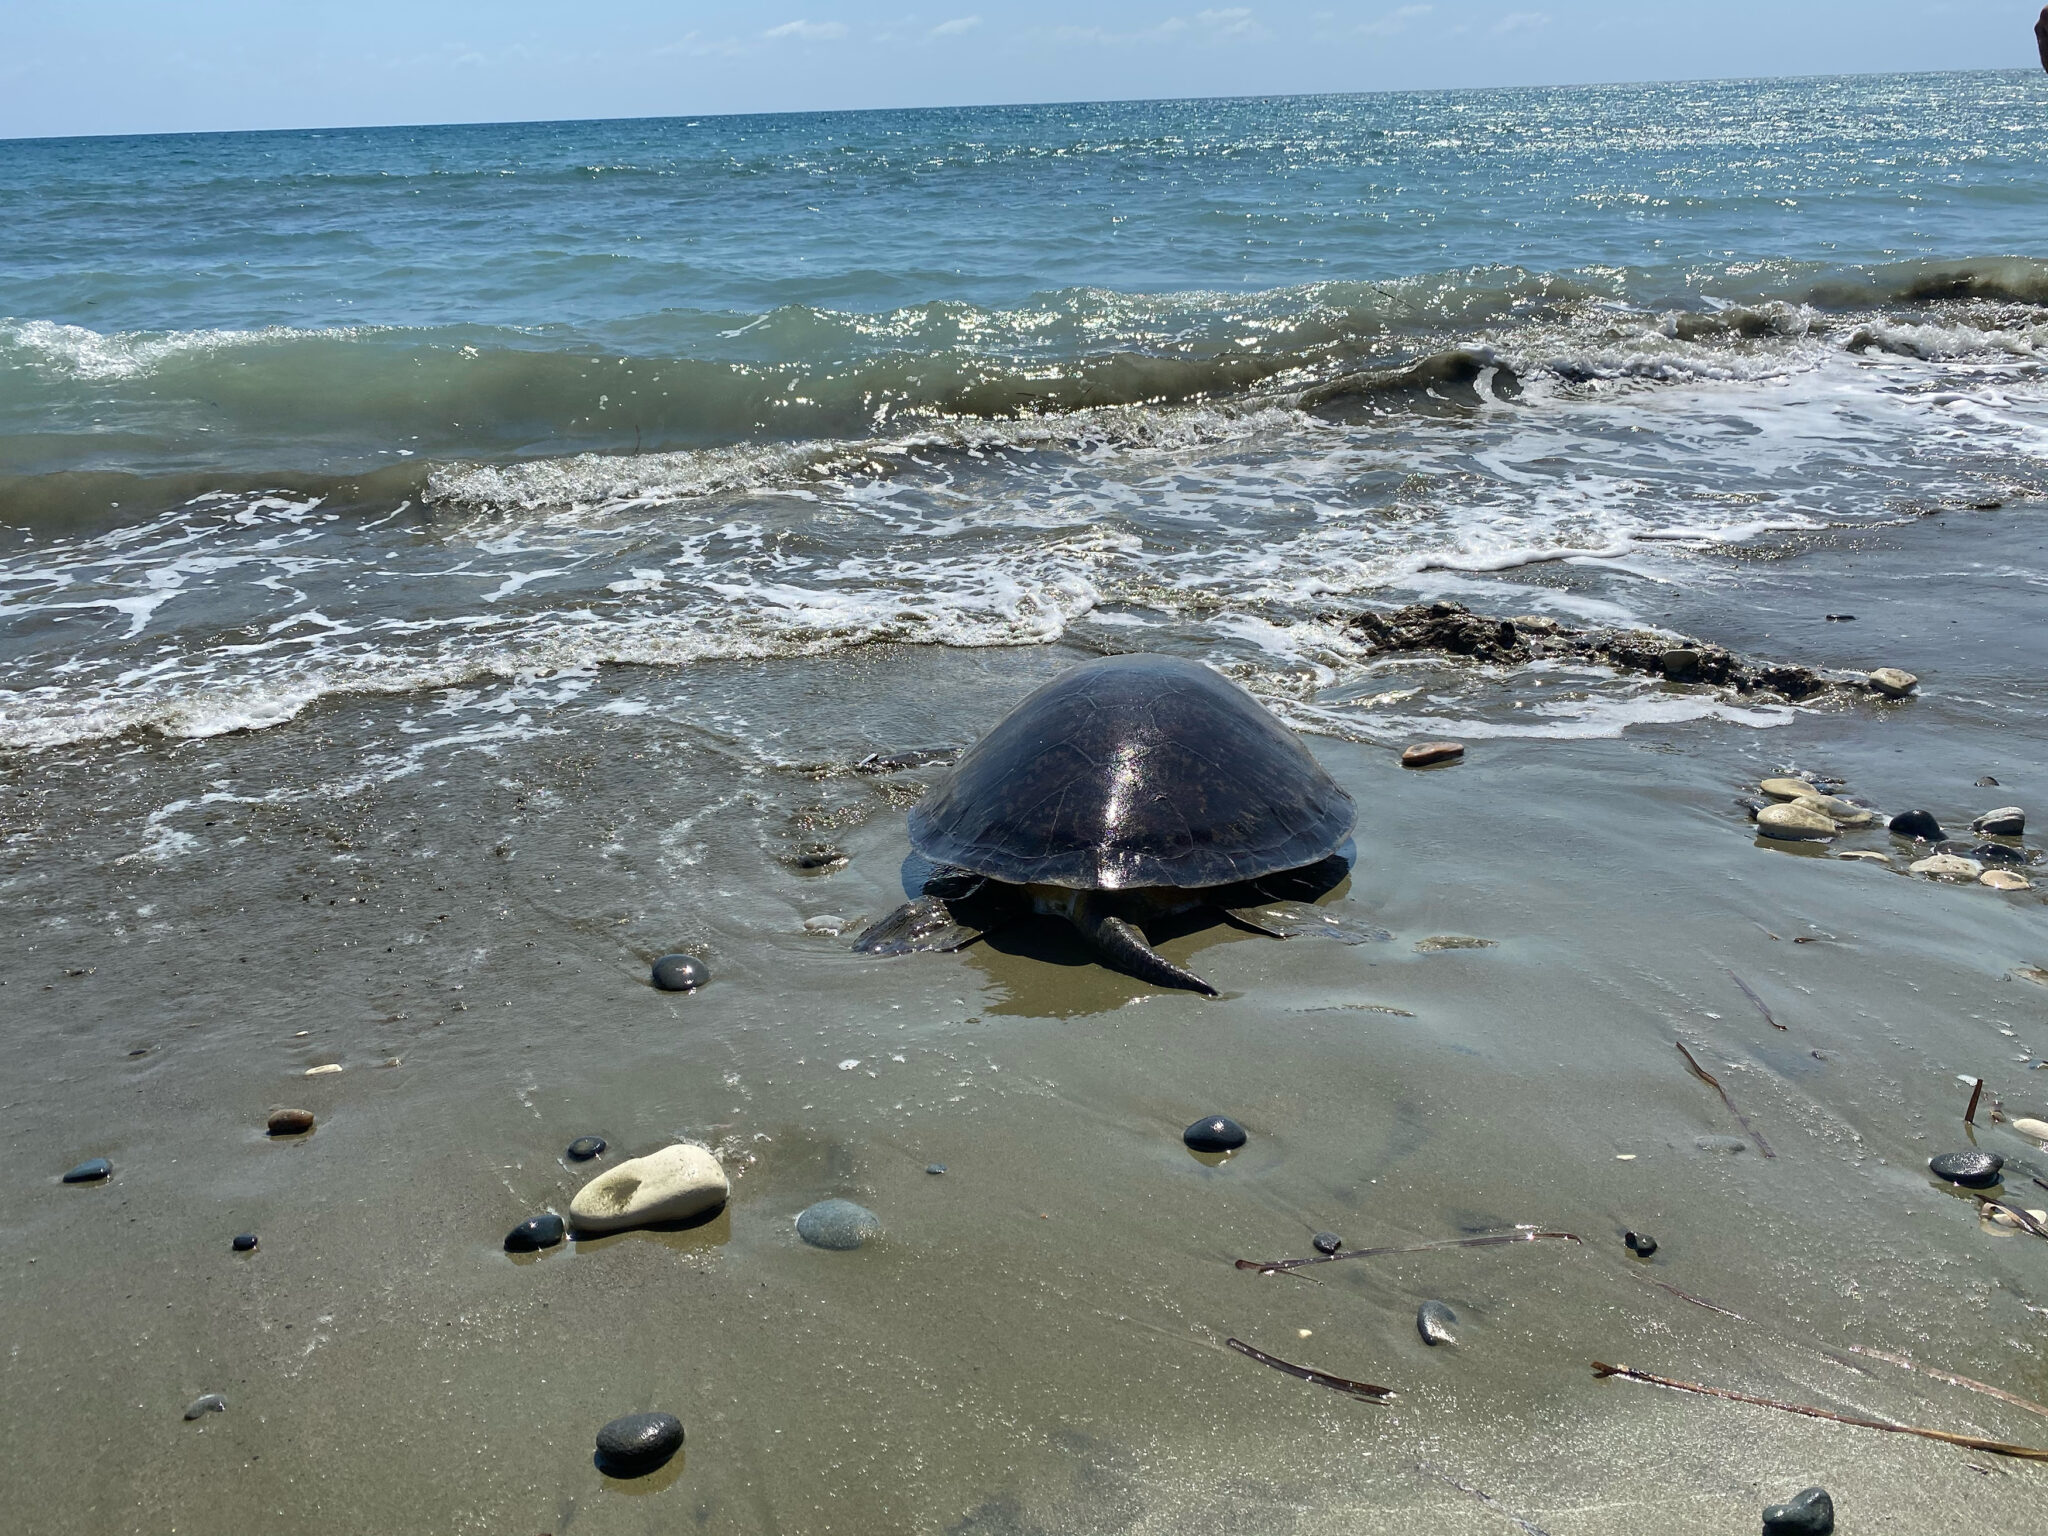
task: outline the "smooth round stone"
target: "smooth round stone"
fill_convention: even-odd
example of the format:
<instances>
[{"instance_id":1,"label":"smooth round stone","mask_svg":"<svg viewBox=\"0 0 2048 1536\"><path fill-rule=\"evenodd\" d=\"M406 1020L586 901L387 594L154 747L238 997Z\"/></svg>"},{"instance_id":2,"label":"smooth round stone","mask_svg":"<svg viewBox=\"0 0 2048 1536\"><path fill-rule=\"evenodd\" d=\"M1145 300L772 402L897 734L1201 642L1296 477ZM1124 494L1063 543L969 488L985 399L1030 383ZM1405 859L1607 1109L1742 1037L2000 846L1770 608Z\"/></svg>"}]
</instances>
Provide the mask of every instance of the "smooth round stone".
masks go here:
<instances>
[{"instance_id":1,"label":"smooth round stone","mask_svg":"<svg viewBox=\"0 0 2048 1536\"><path fill-rule=\"evenodd\" d=\"M243 1233L235 1236L231 1241L231 1249L235 1252L242 1253L254 1251L258 1246L258 1238L256 1234L250 1233Z\"/></svg>"},{"instance_id":2,"label":"smooth round stone","mask_svg":"<svg viewBox=\"0 0 2048 1536\"><path fill-rule=\"evenodd\" d=\"M730 1183L721 1165L707 1147L679 1142L641 1158L627 1160L602 1173L578 1191L570 1203L570 1217L578 1232L606 1232L692 1218L714 1210L729 1198Z\"/></svg>"},{"instance_id":3,"label":"smooth round stone","mask_svg":"<svg viewBox=\"0 0 2048 1536\"><path fill-rule=\"evenodd\" d=\"M1318 1232L1312 1236L1312 1244L1317 1252L1326 1255L1332 1255L1340 1251L1343 1246L1343 1239L1337 1234L1329 1232Z\"/></svg>"},{"instance_id":4,"label":"smooth round stone","mask_svg":"<svg viewBox=\"0 0 2048 1536\"><path fill-rule=\"evenodd\" d=\"M1977 1150L1939 1154L1929 1161L1929 1170L1937 1177L1951 1183L1970 1188L1982 1188L1994 1186L2000 1182L2004 1159L1999 1155Z\"/></svg>"},{"instance_id":5,"label":"smooth round stone","mask_svg":"<svg viewBox=\"0 0 2048 1536\"><path fill-rule=\"evenodd\" d=\"M1939 823L1930 811L1923 810L1910 810L1891 817L1887 828L1895 835L1920 841L1937 842L1944 840L1945 835Z\"/></svg>"},{"instance_id":6,"label":"smooth round stone","mask_svg":"<svg viewBox=\"0 0 2048 1536\"><path fill-rule=\"evenodd\" d=\"M1249 1138L1242 1127L1228 1117L1217 1115L1196 1121L1184 1130L1182 1140L1191 1150L1202 1153L1217 1154L1234 1151L1244 1146Z\"/></svg>"},{"instance_id":7,"label":"smooth round stone","mask_svg":"<svg viewBox=\"0 0 2048 1536\"><path fill-rule=\"evenodd\" d=\"M601 1136L581 1136L572 1141L566 1149L567 1158L578 1161L585 1161L598 1156L605 1152L608 1144Z\"/></svg>"},{"instance_id":8,"label":"smooth round stone","mask_svg":"<svg viewBox=\"0 0 2048 1536\"><path fill-rule=\"evenodd\" d=\"M708 967L694 956L678 953L663 956L655 961L652 970L652 982L657 989L668 991L693 991L706 984L710 978Z\"/></svg>"},{"instance_id":9,"label":"smooth round stone","mask_svg":"<svg viewBox=\"0 0 2048 1536\"><path fill-rule=\"evenodd\" d=\"M2026 856L2024 852L2004 844L1984 843L1971 847L1964 856L1985 864L2022 864L2026 862Z\"/></svg>"},{"instance_id":10,"label":"smooth round stone","mask_svg":"<svg viewBox=\"0 0 2048 1536\"><path fill-rule=\"evenodd\" d=\"M826 1200L807 1208L797 1216L795 1224L798 1235L805 1243L818 1248L839 1251L855 1250L881 1235L881 1222L875 1213L850 1201L835 1198Z\"/></svg>"},{"instance_id":11,"label":"smooth round stone","mask_svg":"<svg viewBox=\"0 0 2048 1536\"><path fill-rule=\"evenodd\" d=\"M566 1234L566 1227L562 1217L553 1213L544 1213L527 1219L511 1230L504 1240L505 1250L515 1252L532 1252L554 1246L562 1242Z\"/></svg>"},{"instance_id":12,"label":"smooth round stone","mask_svg":"<svg viewBox=\"0 0 2048 1536\"><path fill-rule=\"evenodd\" d=\"M1994 777L1986 775L1975 781L1975 787L2000 787L2000 781Z\"/></svg>"},{"instance_id":13,"label":"smooth round stone","mask_svg":"<svg viewBox=\"0 0 2048 1536\"><path fill-rule=\"evenodd\" d=\"M683 1445L684 1429L680 1421L671 1414L653 1412L628 1415L610 1421L598 1432L595 1449L605 1472L619 1476L638 1476L654 1471L670 1460Z\"/></svg>"},{"instance_id":14,"label":"smooth round stone","mask_svg":"<svg viewBox=\"0 0 2048 1536\"><path fill-rule=\"evenodd\" d=\"M2012 1122L2012 1129L2019 1134L2037 1140L2048 1141L2048 1121L2027 1117L2019 1117Z\"/></svg>"},{"instance_id":15,"label":"smooth round stone","mask_svg":"<svg viewBox=\"0 0 2048 1536\"><path fill-rule=\"evenodd\" d=\"M1689 647L1678 647L1665 651L1660 658L1662 670L1667 677L1675 680L1689 678L1698 675L1702 659L1699 651Z\"/></svg>"},{"instance_id":16,"label":"smooth round stone","mask_svg":"<svg viewBox=\"0 0 2048 1536\"><path fill-rule=\"evenodd\" d=\"M227 1405L225 1397L218 1393L207 1393L194 1400L186 1409L183 1416L186 1421L196 1420L208 1414L226 1411Z\"/></svg>"},{"instance_id":17,"label":"smooth round stone","mask_svg":"<svg viewBox=\"0 0 2048 1536\"><path fill-rule=\"evenodd\" d=\"M1425 1343L1431 1346L1456 1344L1454 1328L1458 1320L1452 1308L1439 1300L1427 1300L1419 1307L1416 1319L1418 1331Z\"/></svg>"},{"instance_id":18,"label":"smooth round stone","mask_svg":"<svg viewBox=\"0 0 2048 1536\"><path fill-rule=\"evenodd\" d=\"M944 1175L947 1171L946 1165L942 1163L932 1163L927 1165L925 1170L928 1175L939 1176Z\"/></svg>"},{"instance_id":19,"label":"smooth round stone","mask_svg":"<svg viewBox=\"0 0 2048 1536\"><path fill-rule=\"evenodd\" d=\"M1899 668L1883 667L1874 670L1868 674L1869 683L1873 689L1887 699L1900 699L1905 697L1917 687L1918 677Z\"/></svg>"},{"instance_id":20,"label":"smooth round stone","mask_svg":"<svg viewBox=\"0 0 2048 1536\"><path fill-rule=\"evenodd\" d=\"M313 1130L316 1122L313 1112L300 1108L281 1108L271 1112L267 1118L266 1129L269 1135L275 1137L303 1135Z\"/></svg>"},{"instance_id":21,"label":"smooth round stone","mask_svg":"<svg viewBox=\"0 0 2048 1536\"><path fill-rule=\"evenodd\" d=\"M96 1157L80 1163L62 1176L62 1183L87 1183L100 1181L109 1178L114 1170L110 1161L103 1157Z\"/></svg>"},{"instance_id":22,"label":"smooth round stone","mask_svg":"<svg viewBox=\"0 0 2048 1536\"><path fill-rule=\"evenodd\" d=\"M1788 801L1818 797L1822 792L1811 782L1803 779L1787 777L1764 779L1758 786L1763 793L1775 800Z\"/></svg>"},{"instance_id":23,"label":"smooth round stone","mask_svg":"<svg viewBox=\"0 0 2048 1536\"><path fill-rule=\"evenodd\" d=\"M1938 854L1914 862L1908 866L1909 873L1939 880L1974 882L1983 874L1983 866L1974 860L1948 854Z\"/></svg>"},{"instance_id":24,"label":"smooth round stone","mask_svg":"<svg viewBox=\"0 0 2048 1536\"><path fill-rule=\"evenodd\" d=\"M1807 800L1785 802L1765 807L1757 816L1756 825L1761 835L1781 840L1825 840L1833 837L1837 830L1836 823Z\"/></svg>"},{"instance_id":25,"label":"smooth round stone","mask_svg":"<svg viewBox=\"0 0 2048 1536\"><path fill-rule=\"evenodd\" d=\"M1871 863L1890 867L1891 859L1883 853L1871 851L1849 851L1836 854L1837 859L1845 861Z\"/></svg>"},{"instance_id":26,"label":"smooth round stone","mask_svg":"<svg viewBox=\"0 0 2048 1536\"><path fill-rule=\"evenodd\" d=\"M1402 752L1401 764L1408 768L1423 768L1462 760L1466 749L1463 743L1442 741L1413 744Z\"/></svg>"},{"instance_id":27,"label":"smooth round stone","mask_svg":"<svg viewBox=\"0 0 2048 1536\"><path fill-rule=\"evenodd\" d=\"M1875 818L1875 813L1856 803L1835 795L1816 794L1800 798L1797 803L1811 806L1841 825L1859 827L1869 825Z\"/></svg>"},{"instance_id":28,"label":"smooth round stone","mask_svg":"<svg viewBox=\"0 0 2048 1536\"><path fill-rule=\"evenodd\" d=\"M2025 814L2022 808L2015 806L2007 806L1988 811L1973 820L1972 829L1980 834L1998 836L2022 836L2025 830Z\"/></svg>"},{"instance_id":29,"label":"smooth round stone","mask_svg":"<svg viewBox=\"0 0 2048 1536\"><path fill-rule=\"evenodd\" d=\"M1628 1250L1638 1258L1648 1259L1658 1251L1658 1243L1651 1235L1629 1231L1624 1234L1624 1243Z\"/></svg>"},{"instance_id":30,"label":"smooth round stone","mask_svg":"<svg viewBox=\"0 0 2048 1536\"><path fill-rule=\"evenodd\" d=\"M1763 1536L1831 1536L1835 1526L1832 1498L1823 1487L1815 1486L1803 1490L1785 1503L1767 1507L1763 1512Z\"/></svg>"}]
</instances>

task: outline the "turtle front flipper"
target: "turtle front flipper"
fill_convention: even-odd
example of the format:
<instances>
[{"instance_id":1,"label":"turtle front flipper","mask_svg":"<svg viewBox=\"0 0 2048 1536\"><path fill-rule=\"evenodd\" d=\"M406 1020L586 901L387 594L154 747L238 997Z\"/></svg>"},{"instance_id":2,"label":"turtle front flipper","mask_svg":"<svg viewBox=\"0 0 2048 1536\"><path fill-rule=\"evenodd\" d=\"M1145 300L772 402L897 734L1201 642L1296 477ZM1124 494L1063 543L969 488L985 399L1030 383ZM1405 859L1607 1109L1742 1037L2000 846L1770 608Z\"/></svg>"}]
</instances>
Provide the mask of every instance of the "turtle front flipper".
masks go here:
<instances>
[{"instance_id":1,"label":"turtle front flipper","mask_svg":"<svg viewBox=\"0 0 2048 1536\"><path fill-rule=\"evenodd\" d=\"M1098 911L1090 903L1080 902L1070 914L1071 920L1096 953L1114 968L1154 984L1191 990L1213 997L1220 995L1215 988L1198 976L1170 962L1154 950L1138 928L1125 919Z\"/></svg>"},{"instance_id":2,"label":"turtle front flipper","mask_svg":"<svg viewBox=\"0 0 2048 1536\"><path fill-rule=\"evenodd\" d=\"M851 947L858 953L887 956L921 952L950 952L964 948L982 936L984 930L962 922L942 897L928 894L903 905L861 933Z\"/></svg>"},{"instance_id":3,"label":"turtle front flipper","mask_svg":"<svg viewBox=\"0 0 2048 1536\"><path fill-rule=\"evenodd\" d=\"M1286 900L1265 902L1261 905L1221 909L1230 920L1248 929L1281 939L1309 936L1328 937L1349 945L1390 941L1393 935L1386 930L1351 921L1337 913L1309 902Z\"/></svg>"}]
</instances>

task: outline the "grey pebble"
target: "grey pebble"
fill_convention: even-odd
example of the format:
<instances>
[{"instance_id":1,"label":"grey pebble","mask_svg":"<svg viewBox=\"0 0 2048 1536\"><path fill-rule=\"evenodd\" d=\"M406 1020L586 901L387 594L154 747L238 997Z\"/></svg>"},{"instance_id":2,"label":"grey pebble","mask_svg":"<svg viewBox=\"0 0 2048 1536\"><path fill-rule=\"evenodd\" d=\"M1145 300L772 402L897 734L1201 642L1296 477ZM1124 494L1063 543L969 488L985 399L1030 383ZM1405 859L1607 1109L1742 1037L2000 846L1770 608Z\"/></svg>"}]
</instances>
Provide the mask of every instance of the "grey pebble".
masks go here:
<instances>
[{"instance_id":1,"label":"grey pebble","mask_svg":"<svg viewBox=\"0 0 2048 1536\"><path fill-rule=\"evenodd\" d=\"M1431 1346L1456 1344L1454 1328L1458 1320L1454 1311L1446 1304L1438 1300L1427 1300L1419 1307L1416 1318L1418 1331L1424 1342Z\"/></svg>"},{"instance_id":2,"label":"grey pebble","mask_svg":"<svg viewBox=\"0 0 2048 1536\"><path fill-rule=\"evenodd\" d=\"M1624 1242L1629 1251L1638 1258L1647 1259L1653 1256L1658 1250L1658 1244L1653 1236L1628 1230L1624 1235Z\"/></svg>"},{"instance_id":3,"label":"grey pebble","mask_svg":"<svg viewBox=\"0 0 2048 1536\"><path fill-rule=\"evenodd\" d=\"M945 1164L936 1162L927 1165L925 1170L928 1175L943 1175L948 1171Z\"/></svg>"},{"instance_id":4,"label":"grey pebble","mask_svg":"<svg viewBox=\"0 0 2048 1536\"><path fill-rule=\"evenodd\" d=\"M258 1239L255 1233L243 1233L235 1236L231 1241L231 1250L239 1253L254 1251L258 1246Z\"/></svg>"},{"instance_id":5,"label":"grey pebble","mask_svg":"<svg viewBox=\"0 0 2048 1536\"><path fill-rule=\"evenodd\" d=\"M1888 828L1893 834L1921 841L1938 842L1944 839L1946 835L1931 812L1922 809L1903 812L1891 818Z\"/></svg>"},{"instance_id":6,"label":"grey pebble","mask_svg":"<svg viewBox=\"0 0 2048 1536\"><path fill-rule=\"evenodd\" d=\"M571 1160L582 1161L599 1156L607 1150L607 1143L602 1137L588 1135L576 1138L567 1147L566 1154Z\"/></svg>"},{"instance_id":7,"label":"grey pebble","mask_svg":"<svg viewBox=\"0 0 2048 1536\"><path fill-rule=\"evenodd\" d=\"M684 1431L681 1422L671 1414L653 1412L628 1415L612 1420L601 1429L596 1439L597 1456L603 1470L616 1476L635 1476L654 1471L671 1459L684 1443Z\"/></svg>"},{"instance_id":8,"label":"grey pebble","mask_svg":"<svg viewBox=\"0 0 2048 1536\"><path fill-rule=\"evenodd\" d=\"M1823 1487L1814 1486L1803 1490L1785 1503L1768 1507L1763 1512L1763 1530L1766 1536L1830 1536L1834 1529L1834 1509L1831 1497Z\"/></svg>"},{"instance_id":9,"label":"grey pebble","mask_svg":"<svg viewBox=\"0 0 2048 1536\"><path fill-rule=\"evenodd\" d=\"M62 1175L62 1183L83 1183L96 1182L110 1177L114 1171L111 1162L103 1157L97 1157L82 1162Z\"/></svg>"},{"instance_id":10,"label":"grey pebble","mask_svg":"<svg viewBox=\"0 0 2048 1536\"><path fill-rule=\"evenodd\" d=\"M696 957L686 954L677 953L663 956L655 961L652 970L652 982L657 989L668 991L693 991L706 984L710 978L708 967Z\"/></svg>"},{"instance_id":11,"label":"grey pebble","mask_svg":"<svg viewBox=\"0 0 2048 1536\"><path fill-rule=\"evenodd\" d=\"M1312 1244L1317 1252L1326 1255L1335 1255L1343 1246L1343 1239L1337 1234L1330 1232L1318 1232L1312 1236Z\"/></svg>"},{"instance_id":12,"label":"grey pebble","mask_svg":"<svg viewBox=\"0 0 2048 1536\"><path fill-rule=\"evenodd\" d=\"M511 1230L504 1240L504 1248L510 1252L533 1252L555 1246L564 1240L566 1230L563 1218L554 1213L543 1213L527 1219Z\"/></svg>"},{"instance_id":13,"label":"grey pebble","mask_svg":"<svg viewBox=\"0 0 2048 1536\"><path fill-rule=\"evenodd\" d=\"M1938 1155L1929 1160L1928 1167L1935 1176L1948 1182L1970 1188L1982 1188L1994 1186L2000 1182L2004 1159L2000 1155L1973 1150Z\"/></svg>"},{"instance_id":14,"label":"grey pebble","mask_svg":"<svg viewBox=\"0 0 2048 1536\"><path fill-rule=\"evenodd\" d=\"M795 1224L799 1237L810 1246L837 1251L855 1250L881 1235L881 1222L875 1213L850 1201L835 1198L822 1201L807 1208L797 1216Z\"/></svg>"},{"instance_id":15,"label":"grey pebble","mask_svg":"<svg viewBox=\"0 0 2048 1536\"><path fill-rule=\"evenodd\" d=\"M189 1421L198 1419L209 1413L217 1413L226 1411L227 1405L225 1397L218 1393L208 1393L197 1398L186 1409L183 1416L185 1420Z\"/></svg>"},{"instance_id":16,"label":"grey pebble","mask_svg":"<svg viewBox=\"0 0 2048 1536\"><path fill-rule=\"evenodd\" d=\"M1212 1115L1193 1123L1184 1130L1182 1140L1191 1150L1201 1153L1217 1154L1234 1151L1246 1145L1248 1138L1243 1128L1230 1118L1219 1115Z\"/></svg>"}]
</instances>

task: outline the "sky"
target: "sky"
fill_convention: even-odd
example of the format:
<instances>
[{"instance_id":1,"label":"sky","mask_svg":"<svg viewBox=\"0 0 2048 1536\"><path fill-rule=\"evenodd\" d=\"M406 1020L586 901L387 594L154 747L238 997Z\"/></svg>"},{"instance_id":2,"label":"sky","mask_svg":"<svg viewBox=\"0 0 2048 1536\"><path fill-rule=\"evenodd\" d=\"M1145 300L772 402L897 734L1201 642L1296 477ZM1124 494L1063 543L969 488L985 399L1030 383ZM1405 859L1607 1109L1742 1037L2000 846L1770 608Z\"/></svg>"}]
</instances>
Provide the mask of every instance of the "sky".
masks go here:
<instances>
[{"instance_id":1,"label":"sky","mask_svg":"<svg viewBox=\"0 0 2048 1536\"><path fill-rule=\"evenodd\" d=\"M658 116L908 106L1274 94L2040 66L2030 28L2039 7L2001 0L1470 0L1204 4L1199 0L943 0L928 10L862 0L755 0L751 3L615 0L0 0L0 137Z\"/></svg>"}]
</instances>

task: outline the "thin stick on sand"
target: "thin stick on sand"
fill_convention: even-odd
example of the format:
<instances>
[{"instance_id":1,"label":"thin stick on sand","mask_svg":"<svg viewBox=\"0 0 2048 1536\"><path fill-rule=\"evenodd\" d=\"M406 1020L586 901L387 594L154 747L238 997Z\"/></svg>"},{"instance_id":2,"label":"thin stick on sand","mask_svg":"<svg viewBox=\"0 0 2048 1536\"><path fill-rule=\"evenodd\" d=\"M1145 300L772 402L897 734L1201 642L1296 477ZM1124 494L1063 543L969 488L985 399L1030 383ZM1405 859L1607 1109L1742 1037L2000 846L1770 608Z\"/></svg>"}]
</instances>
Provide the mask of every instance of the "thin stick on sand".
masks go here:
<instances>
[{"instance_id":1,"label":"thin stick on sand","mask_svg":"<svg viewBox=\"0 0 2048 1536\"><path fill-rule=\"evenodd\" d=\"M1777 1021L1768 1007L1747 982L1730 969L1728 973L1770 1026L1781 1031L1786 1031L1787 1027Z\"/></svg>"},{"instance_id":2,"label":"thin stick on sand","mask_svg":"<svg viewBox=\"0 0 2048 1536\"><path fill-rule=\"evenodd\" d=\"M1393 1389L1351 1380L1287 1362L1234 1338L1228 1338L1225 1342L1227 1347L1263 1364L1304 1381L1323 1386L1365 1401L1383 1402L1395 1396Z\"/></svg>"},{"instance_id":3,"label":"thin stick on sand","mask_svg":"<svg viewBox=\"0 0 2048 1536\"><path fill-rule=\"evenodd\" d=\"M1596 1361L1591 1364L1597 1378L1619 1377L1677 1391L1763 1407L1822 1420L1891 1433L1909 1435L2019 1459L2048 1462L2048 1449L2040 1449L1978 1437L1836 1413L1825 1409L1781 1402L1758 1396L1663 1377L1621 1366L1608 1365Z\"/></svg>"},{"instance_id":4,"label":"thin stick on sand","mask_svg":"<svg viewBox=\"0 0 2048 1536\"><path fill-rule=\"evenodd\" d=\"M1964 1118L1966 1124L1974 1125L1974 1116L1985 1085L1983 1078L1977 1078L1966 1111Z\"/></svg>"},{"instance_id":5,"label":"thin stick on sand","mask_svg":"<svg viewBox=\"0 0 2048 1536\"><path fill-rule=\"evenodd\" d=\"M1774 1160L1775 1154L1762 1135L1751 1126L1718 1079L1703 1068L1682 1041L1676 1041L1676 1046L1694 1076L1714 1089L1765 1158Z\"/></svg>"},{"instance_id":6,"label":"thin stick on sand","mask_svg":"<svg viewBox=\"0 0 2048 1536\"><path fill-rule=\"evenodd\" d=\"M1946 1383L1982 1393L2036 1414L2048 1417L2048 1407L1979 1381L1919 1364L1910 1358L1860 1346L1848 1345L1852 1353L1877 1359L1905 1369L1913 1370Z\"/></svg>"},{"instance_id":7,"label":"thin stick on sand","mask_svg":"<svg viewBox=\"0 0 2048 1536\"><path fill-rule=\"evenodd\" d=\"M1427 1464L1417 1464L1419 1470L1472 1497L1529 1536L1550 1536L1542 1528L1514 1513L1492 1496L1477 1488L1470 1486Z\"/></svg>"},{"instance_id":8,"label":"thin stick on sand","mask_svg":"<svg viewBox=\"0 0 2048 1536\"><path fill-rule=\"evenodd\" d=\"M1538 1240L1560 1240L1576 1243L1583 1241L1576 1235L1564 1232L1528 1229L1514 1233L1452 1240L1442 1240L1416 1245L1380 1247L1350 1250L1311 1258L1293 1258L1274 1261L1256 1261L1240 1258L1235 1261L1235 1268L1268 1273L1287 1273L1305 1267L1339 1261L1395 1254L1410 1254L1446 1249L1499 1246Z\"/></svg>"}]
</instances>

